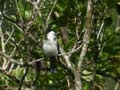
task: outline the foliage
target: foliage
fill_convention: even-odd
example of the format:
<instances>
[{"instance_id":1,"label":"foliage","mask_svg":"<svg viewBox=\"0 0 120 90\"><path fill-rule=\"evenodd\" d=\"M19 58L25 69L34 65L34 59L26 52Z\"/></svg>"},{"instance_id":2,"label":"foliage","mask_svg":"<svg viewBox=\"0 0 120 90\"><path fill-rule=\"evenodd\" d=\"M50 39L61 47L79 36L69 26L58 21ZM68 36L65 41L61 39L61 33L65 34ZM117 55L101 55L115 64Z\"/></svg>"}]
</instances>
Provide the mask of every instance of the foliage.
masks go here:
<instances>
[{"instance_id":1,"label":"foliage","mask_svg":"<svg viewBox=\"0 0 120 90\"><path fill-rule=\"evenodd\" d=\"M87 13L88 9L87 7L90 0L34 0L0 0L0 73L0 90L8 89L13 90L17 88L19 90L28 88L32 90L39 90L38 87L42 90L77 90L75 87L77 86L75 82L76 81L77 73L78 62L80 61L80 55L82 51L82 48L85 42L83 41L87 26L86 22L91 19L87 17ZM92 0L93 4L92 19L90 22L92 22L91 28L92 28L90 40L89 45L87 48L87 52L81 67L81 71L78 71L79 75L79 79L81 80L83 89L80 90L110 90L108 84L113 85L112 90L118 90L114 88L120 89L119 84L117 87L117 82L119 82L120 76L120 64L119 66L120 58L120 16L118 12L117 14L116 8L116 4L119 3L119 0ZM58 70L57 73L52 73L48 70L49 68L49 60L45 60L42 50L42 41L45 36L45 31L48 27L52 28L56 32L59 44L60 44L66 54L64 55L60 55L60 60L58 60L57 65ZM67 67L68 63L72 65L72 69ZM69 61L66 60L65 55L69 58ZM42 68L40 63L40 62L42 62Z\"/></svg>"}]
</instances>

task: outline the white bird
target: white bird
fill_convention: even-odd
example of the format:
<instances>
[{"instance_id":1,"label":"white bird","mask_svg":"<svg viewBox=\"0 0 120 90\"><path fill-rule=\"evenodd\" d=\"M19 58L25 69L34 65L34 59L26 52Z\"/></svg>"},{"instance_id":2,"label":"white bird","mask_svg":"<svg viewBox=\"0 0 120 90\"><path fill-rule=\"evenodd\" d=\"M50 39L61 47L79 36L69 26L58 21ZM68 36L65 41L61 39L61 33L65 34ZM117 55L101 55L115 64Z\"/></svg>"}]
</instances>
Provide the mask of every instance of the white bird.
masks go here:
<instances>
[{"instance_id":1,"label":"white bird","mask_svg":"<svg viewBox=\"0 0 120 90\"><path fill-rule=\"evenodd\" d=\"M51 72L56 72L56 66L57 68L56 63L56 57L58 54L58 49L57 38L55 34L55 32L50 29L46 31L46 37L43 41L43 51L44 55L48 58L50 58L50 68Z\"/></svg>"}]
</instances>

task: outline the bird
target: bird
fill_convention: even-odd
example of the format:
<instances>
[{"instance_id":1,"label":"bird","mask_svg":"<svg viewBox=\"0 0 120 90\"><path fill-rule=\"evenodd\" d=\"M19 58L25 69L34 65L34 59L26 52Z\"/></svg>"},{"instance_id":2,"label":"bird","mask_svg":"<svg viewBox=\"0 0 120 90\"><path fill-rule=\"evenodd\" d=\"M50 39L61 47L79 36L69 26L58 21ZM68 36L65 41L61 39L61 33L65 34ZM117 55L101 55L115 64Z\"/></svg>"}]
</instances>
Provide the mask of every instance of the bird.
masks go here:
<instances>
[{"instance_id":1,"label":"bird","mask_svg":"<svg viewBox=\"0 0 120 90\"><path fill-rule=\"evenodd\" d=\"M48 28L50 29L47 29L45 33L45 37L43 41L43 45L42 49L43 47L43 52L45 56L46 57L50 59L50 71L54 73L58 72L57 71L56 61L58 54L58 45L57 38L55 33L52 29Z\"/></svg>"}]
</instances>

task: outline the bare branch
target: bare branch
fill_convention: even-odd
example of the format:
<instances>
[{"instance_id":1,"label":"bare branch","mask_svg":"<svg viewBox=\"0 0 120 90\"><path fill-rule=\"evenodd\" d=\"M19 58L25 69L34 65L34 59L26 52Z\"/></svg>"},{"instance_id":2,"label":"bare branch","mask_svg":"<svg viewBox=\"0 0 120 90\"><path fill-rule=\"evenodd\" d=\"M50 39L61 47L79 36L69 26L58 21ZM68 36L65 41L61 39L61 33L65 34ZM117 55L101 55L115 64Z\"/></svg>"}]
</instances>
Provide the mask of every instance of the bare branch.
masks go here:
<instances>
[{"instance_id":1,"label":"bare branch","mask_svg":"<svg viewBox=\"0 0 120 90\"><path fill-rule=\"evenodd\" d=\"M97 39L99 39L101 33L104 25L104 21L102 21L99 31L97 35Z\"/></svg>"},{"instance_id":2,"label":"bare branch","mask_svg":"<svg viewBox=\"0 0 120 90\"><path fill-rule=\"evenodd\" d=\"M1 43L2 52L6 53L4 52L6 52L5 48L4 35L1 27L2 21L1 19L0 24L0 31ZM3 69L6 69L8 65L7 66L7 62L6 58L3 57L3 66L2 64Z\"/></svg>"},{"instance_id":3,"label":"bare branch","mask_svg":"<svg viewBox=\"0 0 120 90\"><path fill-rule=\"evenodd\" d=\"M15 30L12 25L12 31L9 35L7 41L6 39L5 45L8 43L12 36Z\"/></svg>"},{"instance_id":4,"label":"bare branch","mask_svg":"<svg viewBox=\"0 0 120 90\"><path fill-rule=\"evenodd\" d=\"M13 25L14 23L14 25L20 32L24 33L20 25L19 26L19 22L17 25L17 22L12 19L8 16L6 15L2 12L2 14L3 18L12 23Z\"/></svg>"},{"instance_id":5,"label":"bare branch","mask_svg":"<svg viewBox=\"0 0 120 90\"><path fill-rule=\"evenodd\" d=\"M75 82L75 90L82 90L82 80L81 79L82 65L87 52L88 46L90 41L90 37L92 29L92 16L93 4L92 0L88 0L87 11L86 15L86 19L84 28L85 32L83 38L83 44L80 55L78 63L77 68L74 72Z\"/></svg>"},{"instance_id":6,"label":"bare branch","mask_svg":"<svg viewBox=\"0 0 120 90\"><path fill-rule=\"evenodd\" d=\"M117 20L115 32L116 32L120 31L120 26L119 28L120 24L120 15L118 15Z\"/></svg>"},{"instance_id":7,"label":"bare branch","mask_svg":"<svg viewBox=\"0 0 120 90\"><path fill-rule=\"evenodd\" d=\"M39 58L41 59L34 60L30 62L29 61L29 65L30 65L37 62L44 60L44 58Z\"/></svg>"},{"instance_id":8,"label":"bare branch","mask_svg":"<svg viewBox=\"0 0 120 90\"><path fill-rule=\"evenodd\" d=\"M91 22L92 24L92 12L93 6L92 8L93 4L92 6L92 0L88 0L87 14L86 17L85 28L84 26L85 32L83 38L83 45L80 55L78 65L77 67L80 71L81 69L81 67L83 63L83 61L87 52L88 47L90 39L90 37L92 29Z\"/></svg>"},{"instance_id":9,"label":"bare branch","mask_svg":"<svg viewBox=\"0 0 120 90\"><path fill-rule=\"evenodd\" d=\"M65 53L64 55L65 51L60 47L60 53L63 53L64 54L63 57L64 58L68 68L72 70L73 70L73 67L70 61L70 59Z\"/></svg>"},{"instance_id":10,"label":"bare branch","mask_svg":"<svg viewBox=\"0 0 120 90\"><path fill-rule=\"evenodd\" d=\"M79 31L81 22L76 20L76 37L78 41L80 38Z\"/></svg>"},{"instance_id":11,"label":"bare branch","mask_svg":"<svg viewBox=\"0 0 120 90\"><path fill-rule=\"evenodd\" d=\"M22 16L20 12L20 9L18 5L17 0L15 0L15 3L18 15L19 19L22 24L24 23Z\"/></svg>"},{"instance_id":12,"label":"bare branch","mask_svg":"<svg viewBox=\"0 0 120 90\"><path fill-rule=\"evenodd\" d=\"M30 2L33 6L31 19L30 17L28 22L26 22L27 27L26 25L26 30L27 30L32 26L35 19L37 15L38 5L40 1L40 0L35 1L33 0L33 2L31 1L27 1Z\"/></svg>"},{"instance_id":13,"label":"bare branch","mask_svg":"<svg viewBox=\"0 0 120 90\"><path fill-rule=\"evenodd\" d=\"M15 64L16 63L12 63L9 69L9 73L11 73L11 71L12 71ZM16 51L16 47L15 46L10 55L10 57L13 56L14 52ZM9 60L9 62L10 62L10 61Z\"/></svg>"},{"instance_id":14,"label":"bare branch","mask_svg":"<svg viewBox=\"0 0 120 90\"><path fill-rule=\"evenodd\" d=\"M23 63L18 61L19 60L16 60L12 58L8 55L5 53L0 51L0 54L1 56L6 58L7 59L11 62L19 65L23 65Z\"/></svg>"},{"instance_id":15,"label":"bare branch","mask_svg":"<svg viewBox=\"0 0 120 90\"><path fill-rule=\"evenodd\" d=\"M70 55L68 57L72 54L78 51L79 51L82 46L81 44L80 46L75 49L73 49L69 52L59 54L58 56Z\"/></svg>"},{"instance_id":16,"label":"bare branch","mask_svg":"<svg viewBox=\"0 0 120 90\"><path fill-rule=\"evenodd\" d=\"M57 0L55 0L53 5L48 15L46 22L46 26L48 26L50 17L56 4L57 2Z\"/></svg>"},{"instance_id":17,"label":"bare branch","mask_svg":"<svg viewBox=\"0 0 120 90\"><path fill-rule=\"evenodd\" d=\"M120 80L118 81L117 82L115 86L114 90L118 90L118 89L120 85Z\"/></svg>"}]
</instances>

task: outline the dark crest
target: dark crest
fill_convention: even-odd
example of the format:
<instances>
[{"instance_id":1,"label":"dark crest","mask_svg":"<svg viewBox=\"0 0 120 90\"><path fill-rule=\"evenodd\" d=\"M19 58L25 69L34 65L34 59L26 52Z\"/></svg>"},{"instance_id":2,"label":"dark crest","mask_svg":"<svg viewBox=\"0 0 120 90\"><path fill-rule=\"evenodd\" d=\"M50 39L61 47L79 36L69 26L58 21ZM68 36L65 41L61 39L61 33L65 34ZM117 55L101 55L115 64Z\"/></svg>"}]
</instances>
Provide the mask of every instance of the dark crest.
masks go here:
<instances>
[{"instance_id":1,"label":"dark crest","mask_svg":"<svg viewBox=\"0 0 120 90\"><path fill-rule=\"evenodd\" d=\"M51 25L48 25L48 28L47 28L45 33L47 34L52 31L54 30L51 29Z\"/></svg>"},{"instance_id":2,"label":"dark crest","mask_svg":"<svg viewBox=\"0 0 120 90\"><path fill-rule=\"evenodd\" d=\"M53 30L51 28L47 28L45 33L47 34L51 31Z\"/></svg>"}]
</instances>

